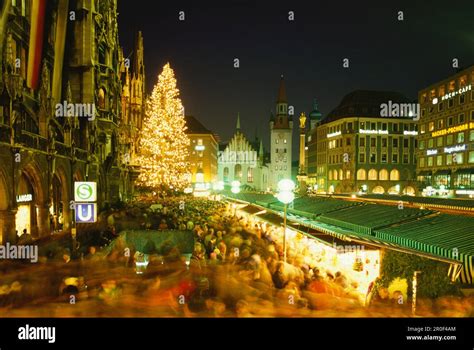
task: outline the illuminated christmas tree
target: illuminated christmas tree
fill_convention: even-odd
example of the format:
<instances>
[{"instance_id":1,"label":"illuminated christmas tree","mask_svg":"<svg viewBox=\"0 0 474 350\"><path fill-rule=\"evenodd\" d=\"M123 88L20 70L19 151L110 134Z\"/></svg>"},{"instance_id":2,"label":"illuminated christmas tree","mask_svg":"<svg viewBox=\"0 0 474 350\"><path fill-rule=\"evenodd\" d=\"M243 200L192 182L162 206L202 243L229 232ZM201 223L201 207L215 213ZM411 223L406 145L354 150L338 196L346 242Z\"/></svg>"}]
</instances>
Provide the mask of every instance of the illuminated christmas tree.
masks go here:
<instances>
[{"instance_id":1,"label":"illuminated christmas tree","mask_svg":"<svg viewBox=\"0 0 474 350\"><path fill-rule=\"evenodd\" d=\"M153 90L151 97L147 100L146 113L140 140L140 152L137 158L138 164L142 167L138 180L138 186L153 190L183 190L189 183L188 147L191 142L185 132L187 128L184 116L184 110L180 99L174 72L168 62L164 67Z\"/></svg>"}]
</instances>

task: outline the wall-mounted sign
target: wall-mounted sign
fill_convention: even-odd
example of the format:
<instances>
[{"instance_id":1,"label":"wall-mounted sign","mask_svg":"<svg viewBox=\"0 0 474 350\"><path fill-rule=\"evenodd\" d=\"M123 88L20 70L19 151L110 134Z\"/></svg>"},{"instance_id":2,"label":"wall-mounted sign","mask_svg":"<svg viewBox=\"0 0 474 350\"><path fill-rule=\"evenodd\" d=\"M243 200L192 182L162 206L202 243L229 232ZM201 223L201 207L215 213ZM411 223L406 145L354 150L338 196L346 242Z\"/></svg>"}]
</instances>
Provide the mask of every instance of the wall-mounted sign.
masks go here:
<instances>
[{"instance_id":1,"label":"wall-mounted sign","mask_svg":"<svg viewBox=\"0 0 474 350\"><path fill-rule=\"evenodd\" d=\"M74 185L75 190L74 191L75 197L75 201L78 202L95 202L97 199L97 187L96 182L75 182Z\"/></svg>"},{"instance_id":2,"label":"wall-mounted sign","mask_svg":"<svg viewBox=\"0 0 474 350\"><path fill-rule=\"evenodd\" d=\"M23 195L18 195L16 199L17 203L25 203L32 202L33 200L33 195L31 194L25 194Z\"/></svg>"},{"instance_id":3,"label":"wall-mounted sign","mask_svg":"<svg viewBox=\"0 0 474 350\"><path fill-rule=\"evenodd\" d=\"M337 131L337 132L327 134L327 138L330 138L339 136L343 133L341 131Z\"/></svg>"},{"instance_id":4,"label":"wall-mounted sign","mask_svg":"<svg viewBox=\"0 0 474 350\"><path fill-rule=\"evenodd\" d=\"M449 93L441 97L441 99L442 101L453 98L454 97L458 95L460 95L472 90L472 85L468 85L460 89Z\"/></svg>"},{"instance_id":5,"label":"wall-mounted sign","mask_svg":"<svg viewBox=\"0 0 474 350\"><path fill-rule=\"evenodd\" d=\"M417 136L418 134L418 132L416 131L404 131L404 135Z\"/></svg>"},{"instance_id":6,"label":"wall-mounted sign","mask_svg":"<svg viewBox=\"0 0 474 350\"><path fill-rule=\"evenodd\" d=\"M97 220L97 204L95 203L77 203L75 209L75 215L76 223L95 223Z\"/></svg>"},{"instance_id":7,"label":"wall-mounted sign","mask_svg":"<svg viewBox=\"0 0 474 350\"><path fill-rule=\"evenodd\" d=\"M444 148L444 152L449 154L457 152L465 151L466 150L466 146L465 144L463 145L459 145L452 147L446 147Z\"/></svg>"},{"instance_id":8,"label":"wall-mounted sign","mask_svg":"<svg viewBox=\"0 0 474 350\"><path fill-rule=\"evenodd\" d=\"M203 145L196 145L195 148L196 151L203 151L205 150L205 146Z\"/></svg>"},{"instance_id":9,"label":"wall-mounted sign","mask_svg":"<svg viewBox=\"0 0 474 350\"><path fill-rule=\"evenodd\" d=\"M438 154L438 150L436 149L430 149L432 150L427 150L427 156L435 155Z\"/></svg>"},{"instance_id":10,"label":"wall-mounted sign","mask_svg":"<svg viewBox=\"0 0 474 350\"><path fill-rule=\"evenodd\" d=\"M460 132L470 129L473 129L474 127L474 122L470 122L465 124L452 127L433 132L432 135L432 137L444 136L445 135L453 133Z\"/></svg>"},{"instance_id":11,"label":"wall-mounted sign","mask_svg":"<svg viewBox=\"0 0 474 350\"><path fill-rule=\"evenodd\" d=\"M369 130L361 129L360 128L359 133L364 134L373 134L388 135L388 130Z\"/></svg>"}]
</instances>

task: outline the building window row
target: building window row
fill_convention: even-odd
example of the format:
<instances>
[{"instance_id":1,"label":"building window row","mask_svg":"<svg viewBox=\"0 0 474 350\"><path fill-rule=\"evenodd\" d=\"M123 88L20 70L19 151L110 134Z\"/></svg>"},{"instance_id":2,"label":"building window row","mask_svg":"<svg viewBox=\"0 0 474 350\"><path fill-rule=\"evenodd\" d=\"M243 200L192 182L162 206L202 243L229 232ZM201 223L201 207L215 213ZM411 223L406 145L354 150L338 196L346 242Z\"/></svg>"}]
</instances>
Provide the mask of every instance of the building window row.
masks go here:
<instances>
[{"instance_id":1,"label":"building window row","mask_svg":"<svg viewBox=\"0 0 474 350\"><path fill-rule=\"evenodd\" d=\"M357 172L357 180L366 181L364 180L374 181L378 180L383 181L399 181L400 179L400 174L399 170L395 169L391 170L390 173L385 169L378 171L375 169L371 169L367 172L365 169L359 169Z\"/></svg>"}]
</instances>

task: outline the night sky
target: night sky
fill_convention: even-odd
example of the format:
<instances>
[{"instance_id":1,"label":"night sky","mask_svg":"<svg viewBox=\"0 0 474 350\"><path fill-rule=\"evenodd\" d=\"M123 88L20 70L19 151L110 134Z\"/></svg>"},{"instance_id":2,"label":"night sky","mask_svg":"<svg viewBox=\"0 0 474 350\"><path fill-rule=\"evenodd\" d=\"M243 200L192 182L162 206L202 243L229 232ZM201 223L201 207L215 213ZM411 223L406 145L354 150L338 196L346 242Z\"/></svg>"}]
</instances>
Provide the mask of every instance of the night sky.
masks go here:
<instances>
[{"instance_id":1,"label":"night sky","mask_svg":"<svg viewBox=\"0 0 474 350\"><path fill-rule=\"evenodd\" d=\"M329 1L286 2L282 4L260 1L221 1L213 5L198 1L189 2L175 1L119 0L119 23L120 41L127 56L131 51L136 30L142 30L144 39L147 90L151 90L163 65L169 61L174 68L186 113L195 116L208 128L219 134L224 142L234 134L237 113L240 112L242 129L252 141L257 130L268 146L270 110L274 110L280 75L284 74L289 104L295 106L295 115L311 111L313 98L317 99L321 112L325 115L335 108L345 94L357 89L395 90L402 93L413 100L417 98L417 91L456 72L451 66L453 58L458 58L461 67L474 64L474 0L438 1ZM343 58L350 58L350 69L342 68ZM288 11L295 11L295 21L288 21ZM179 21L178 11L185 11L185 21ZM404 21L397 21L399 10L404 11ZM234 58L240 59L240 69L234 69Z\"/></svg>"}]
</instances>

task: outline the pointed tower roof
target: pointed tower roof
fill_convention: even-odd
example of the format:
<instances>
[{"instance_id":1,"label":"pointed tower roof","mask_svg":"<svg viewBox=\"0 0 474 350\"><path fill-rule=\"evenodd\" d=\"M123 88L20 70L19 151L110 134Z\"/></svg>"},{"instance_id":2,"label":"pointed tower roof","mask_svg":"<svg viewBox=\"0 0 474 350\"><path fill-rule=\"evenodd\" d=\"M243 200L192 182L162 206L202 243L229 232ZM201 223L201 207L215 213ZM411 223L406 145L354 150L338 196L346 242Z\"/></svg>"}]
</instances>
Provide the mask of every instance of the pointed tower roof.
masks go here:
<instances>
[{"instance_id":1,"label":"pointed tower roof","mask_svg":"<svg viewBox=\"0 0 474 350\"><path fill-rule=\"evenodd\" d=\"M239 131L240 131L240 113L238 113L237 119L236 130Z\"/></svg>"},{"instance_id":2,"label":"pointed tower roof","mask_svg":"<svg viewBox=\"0 0 474 350\"><path fill-rule=\"evenodd\" d=\"M259 156L263 157L264 155L263 142L264 141L260 140L259 151Z\"/></svg>"},{"instance_id":3,"label":"pointed tower roof","mask_svg":"<svg viewBox=\"0 0 474 350\"><path fill-rule=\"evenodd\" d=\"M285 76L281 75L280 84L278 94L277 103L287 103L286 90L284 81L284 77Z\"/></svg>"}]
</instances>

